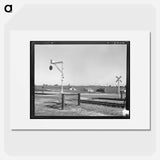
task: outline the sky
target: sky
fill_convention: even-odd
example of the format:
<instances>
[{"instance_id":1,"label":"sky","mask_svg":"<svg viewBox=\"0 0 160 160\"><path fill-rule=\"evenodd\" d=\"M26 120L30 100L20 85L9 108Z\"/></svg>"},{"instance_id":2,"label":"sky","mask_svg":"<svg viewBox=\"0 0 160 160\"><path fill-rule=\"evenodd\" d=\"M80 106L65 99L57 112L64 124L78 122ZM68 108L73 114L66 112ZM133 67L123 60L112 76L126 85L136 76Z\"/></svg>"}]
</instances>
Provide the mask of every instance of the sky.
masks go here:
<instances>
[{"instance_id":1,"label":"sky","mask_svg":"<svg viewBox=\"0 0 160 160\"><path fill-rule=\"evenodd\" d=\"M51 58L54 61L64 61L64 85L69 85L67 84L74 85L116 85L116 76L122 76L122 81L121 85L126 85L126 60L127 48L125 44L101 44L97 45L91 44L83 45L85 44L73 45L58 45L54 44L50 45L49 44L45 45L35 45L35 84L38 85L46 84L51 85L59 84L60 86L61 80L61 74L54 65L53 70L49 70L50 62ZM60 63L59 66L60 68Z\"/></svg>"}]
</instances>

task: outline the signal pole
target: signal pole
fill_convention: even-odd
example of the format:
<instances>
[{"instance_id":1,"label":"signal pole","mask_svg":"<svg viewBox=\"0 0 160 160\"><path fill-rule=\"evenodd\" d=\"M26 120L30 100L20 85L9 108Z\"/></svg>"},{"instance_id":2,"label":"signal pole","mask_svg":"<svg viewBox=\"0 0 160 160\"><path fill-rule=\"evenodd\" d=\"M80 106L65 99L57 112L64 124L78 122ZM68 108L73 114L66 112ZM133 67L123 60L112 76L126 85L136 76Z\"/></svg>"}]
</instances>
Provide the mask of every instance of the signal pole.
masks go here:
<instances>
[{"instance_id":1,"label":"signal pole","mask_svg":"<svg viewBox=\"0 0 160 160\"><path fill-rule=\"evenodd\" d=\"M54 64L57 69L61 74L61 93L63 93L63 87L64 75L63 71L64 69L63 65L63 61L55 61L57 62L50 60L50 64L51 64L49 67L50 70L54 69L53 68L52 64L53 66ZM57 65L60 64L61 64L61 68Z\"/></svg>"}]
</instances>

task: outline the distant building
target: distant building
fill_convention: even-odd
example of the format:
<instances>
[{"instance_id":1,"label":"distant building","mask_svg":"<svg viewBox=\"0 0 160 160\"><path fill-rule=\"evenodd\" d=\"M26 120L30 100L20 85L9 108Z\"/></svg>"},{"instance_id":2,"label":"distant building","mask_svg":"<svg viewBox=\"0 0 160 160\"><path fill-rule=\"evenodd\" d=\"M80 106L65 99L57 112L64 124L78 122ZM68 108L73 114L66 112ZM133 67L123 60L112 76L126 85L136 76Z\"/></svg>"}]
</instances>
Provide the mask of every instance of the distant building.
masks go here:
<instances>
[{"instance_id":1,"label":"distant building","mask_svg":"<svg viewBox=\"0 0 160 160\"><path fill-rule=\"evenodd\" d=\"M69 90L72 91L76 91L76 88L72 87L70 87Z\"/></svg>"},{"instance_id":2,"label":"distant building","mask_svg":"<svg viewBox=\"0 0 160 160\"><path fill-rule=\"evenodd\" d=\"M86 91L92 93L95 91L91 88L85 88Z\"/></svg>"},{"instance_id":3,"label":"distant building","mask_svg":"<svg viewBox=\"0 0 160 160\"><path fill-rule=\"evenodd\" d=\"M95 91L98 92L105 93L105 88L99 88Z\"/></svg>"},{"instance_id":4,"label":"distant building","mask_svg":"<svg viewBox=\"0 0 160 160\"><path fill-rule=\"evenodd\" d=\"M109 86L105 87L105 93L118 93L118 87L116 86ZM125 90L126 90L124 86L120 86L120 91L125 92Z\"/></svg>"},{"instance_id":5,"label":"distant building","mask_svg":"<svg viewBox=\"0 0 160 160\"><path fill-rule=\"evenodd\" d=\"M118 87L116 86L109 86L105 87L105 93L118 93Z\"/></svg>"}]
</instances>

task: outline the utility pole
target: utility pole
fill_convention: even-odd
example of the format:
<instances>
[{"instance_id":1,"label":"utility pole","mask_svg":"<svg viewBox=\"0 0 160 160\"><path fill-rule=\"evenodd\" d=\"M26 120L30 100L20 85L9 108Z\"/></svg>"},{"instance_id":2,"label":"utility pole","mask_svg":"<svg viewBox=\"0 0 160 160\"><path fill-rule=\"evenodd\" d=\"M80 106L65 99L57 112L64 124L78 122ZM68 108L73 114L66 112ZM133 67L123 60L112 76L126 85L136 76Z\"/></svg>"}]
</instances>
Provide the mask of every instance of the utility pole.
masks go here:
<instances>
[{"instance_id":1,"label":"utility pole","mask_svg":"<svg viewBox=\"0 0 160 160\"><path fill-rule=\"evenodd\" d=\"M61 93L63 93L63 87L64 75L63 71L64 69L63 65L63 61L55 61L57 62L50 60L50 64L49 69L52 70L53 68L52 64L53 65L54 65L61 74ZM61 67L58 66L58 64L61 64Z\"/></svg>"}]
</instances>

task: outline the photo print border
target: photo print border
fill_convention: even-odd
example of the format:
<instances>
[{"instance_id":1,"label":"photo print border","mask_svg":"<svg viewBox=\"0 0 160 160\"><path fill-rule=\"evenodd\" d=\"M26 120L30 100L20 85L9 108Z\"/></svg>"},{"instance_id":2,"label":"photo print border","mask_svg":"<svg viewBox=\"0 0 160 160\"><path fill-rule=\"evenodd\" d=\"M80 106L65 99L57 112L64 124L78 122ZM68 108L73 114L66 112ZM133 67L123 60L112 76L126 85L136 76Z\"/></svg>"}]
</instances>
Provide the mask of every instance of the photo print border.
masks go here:
<instances>
[{"instance_id":1,"label":"photo print border","mask_svg":"<svg viewBox=\"0 0 160 160\"><path fill-rule=\"evenodd\" d=\"M130 79L130 41L118 41L114 40L116 41L30 41L30 119L130 119ZM129 115L127 116L39 116L35 115L35 45L72 45L76 44L76 45L80 44L87 45L91 44L98 45L104 44L108 45L111 44L115 44L117 45L122 44L127 45L126 71L126 109L129 110Z\"/></svg>"}]
</instances>

